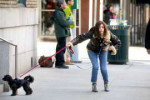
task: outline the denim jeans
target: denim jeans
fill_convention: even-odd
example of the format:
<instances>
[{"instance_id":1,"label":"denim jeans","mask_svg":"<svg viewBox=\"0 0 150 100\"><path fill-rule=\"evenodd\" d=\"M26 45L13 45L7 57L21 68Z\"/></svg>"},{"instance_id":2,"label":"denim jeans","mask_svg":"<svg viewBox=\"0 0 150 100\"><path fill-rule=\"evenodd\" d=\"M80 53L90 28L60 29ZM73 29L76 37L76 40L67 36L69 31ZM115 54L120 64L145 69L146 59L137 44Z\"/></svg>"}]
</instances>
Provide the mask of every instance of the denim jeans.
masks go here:
<instances>
[{"instance_id":1,"label":"denim jeans","mask_svg":"<svg viewBox=\"0 0 150 100\"><path fill-rule=\"evenodd\" d=\"M107 59L108 51L104 51L106 52L102 51L98 53L96 53L92 51L88 51L88 54L92 64L92 72L91 81L92 83L96 83L97 82L97 78L99 66L98 59L99 59L100 64L100 68L104 83L108 83L108 76L106 64L107 64Z\"/></svg>"},{"instance_id":2,"label":"denim jeans","mask_svg":"<svg viewBox=\"0 0 150 100\"><path fill-rule=\"evenodd\" d=\"M63 50L59 53L56 55L56 61L55 66L61 66L65 65L65 61L64 56L66 49ZM56 51L57 52L65 46L66 46L66 37L60 37L62 38L57 38L57 42Z\"/></svg>"}]
</instances>

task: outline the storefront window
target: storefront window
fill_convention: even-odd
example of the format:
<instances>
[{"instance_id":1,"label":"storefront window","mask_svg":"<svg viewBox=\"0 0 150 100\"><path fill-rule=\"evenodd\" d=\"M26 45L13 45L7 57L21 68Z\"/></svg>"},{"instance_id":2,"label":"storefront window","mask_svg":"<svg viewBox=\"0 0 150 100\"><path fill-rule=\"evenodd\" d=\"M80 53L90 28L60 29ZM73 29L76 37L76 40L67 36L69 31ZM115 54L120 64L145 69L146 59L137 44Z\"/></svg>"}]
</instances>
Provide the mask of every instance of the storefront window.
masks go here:
<instances>
[{"instance_id":1,"label":"storefront window","mask_svg":"<svg viewBox=\"0 0 150 100\"><path fill-rule=\"evenodd\" d=\"M53 11L55 11L56 5L56 0L42 0L41 6L42 8L41 12L42 10L41 14L43 15L41 15L42 19L42 36L46 37L50 36L54 36L54 25L53 25L50 27L47 26L48 19L49 19Z\"/></svg>"}]
</instances>

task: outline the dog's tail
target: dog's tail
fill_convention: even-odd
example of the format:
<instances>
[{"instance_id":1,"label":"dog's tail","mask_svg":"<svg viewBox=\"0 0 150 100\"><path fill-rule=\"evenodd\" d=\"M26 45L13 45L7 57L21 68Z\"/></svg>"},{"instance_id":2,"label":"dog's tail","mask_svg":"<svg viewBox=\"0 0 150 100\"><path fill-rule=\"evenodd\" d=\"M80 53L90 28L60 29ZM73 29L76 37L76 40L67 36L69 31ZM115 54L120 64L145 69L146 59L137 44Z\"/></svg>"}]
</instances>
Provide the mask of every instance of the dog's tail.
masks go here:
<instances>
[{"instance_id":1,"label":"dog's tail","mask_svg":"<svg viewBox=\"0 0 150 100\"><path fill-rule=\"evenodd\" d=\"M27 76L23 79L26 80L30 82L31 84L34 80L34 78L30 75Z\"/></svg>"}]
</instances>

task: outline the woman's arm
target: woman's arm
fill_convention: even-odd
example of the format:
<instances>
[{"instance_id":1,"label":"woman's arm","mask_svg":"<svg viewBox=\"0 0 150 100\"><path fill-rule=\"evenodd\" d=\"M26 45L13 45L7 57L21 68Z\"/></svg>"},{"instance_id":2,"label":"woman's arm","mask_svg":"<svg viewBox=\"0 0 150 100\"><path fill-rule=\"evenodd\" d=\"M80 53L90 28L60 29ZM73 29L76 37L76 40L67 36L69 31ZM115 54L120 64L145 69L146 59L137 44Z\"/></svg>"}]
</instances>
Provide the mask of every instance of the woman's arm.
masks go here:
<instances>
[{"instance_id":1,"label":"woman's arm","mask_svg":"<svg viewBox=\"0 0 150 100\"><path fill-rule=\"evenodd\" d=\"M74 45L78 45L77 44L82 42L93 37L94 28L91 28L89 32L81 34L82 35L79 35L70 42Z\"/></svg>"},{"instance_id":2,"label":"woman's arm","mask_svg":"<svg viewBox=\"0 0 150 100\"><path fill-rule=\"evenodd\" d=\"M111 39L110 39L112 43L111 45L112 45L117 49L121 46L121 42L119 38L115 35L111 33L110 32L111 36Z\"/></svg>"}]
</instances>

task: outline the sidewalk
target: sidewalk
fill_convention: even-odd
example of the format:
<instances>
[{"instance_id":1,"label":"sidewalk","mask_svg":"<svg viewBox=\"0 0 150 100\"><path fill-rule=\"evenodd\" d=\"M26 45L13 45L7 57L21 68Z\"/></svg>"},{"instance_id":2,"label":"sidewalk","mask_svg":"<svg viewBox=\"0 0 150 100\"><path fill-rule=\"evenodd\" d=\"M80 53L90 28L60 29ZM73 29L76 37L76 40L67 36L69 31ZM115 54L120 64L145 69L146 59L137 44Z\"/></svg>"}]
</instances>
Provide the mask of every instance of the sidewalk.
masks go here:
<instances>
[{"instance_id":1,"label":"sidewalk","mask_svg":"<svg viewBox=\"0 0 150 100\"><path fill-rule=\"evenodd\" d=\"M13 97L10 96L11 92L12 91L0 94L0 100L42 100L40 99L47 100L149 100L150 98L150 54L148 57L144 48L130 47L129 52L129 63L126 65L108 65L109 78L110 88L110 92L104 92L103 89L103 83L102 78L100 73L99 72L98 81L98 88L99 92L95 93L91 92L91 85L90 81L91 73L91 65L87 55L85 54L88 52L85 52L86 48L86 41L85 43L81 43L79 46L79 57L82 61L82 63L70 66L70 69L45 68L38 68L29 73L29 74L34 76L35 80L35 81L31 86L33 89L33 94L29 96L25 96L24 93L23 89L19 89L18 94L20 95ZM42 55L46 55L48 56L54 53L55 53L55 49L56 43L51 42L47 42L45 43L39 42L38 45L38 56ZM82 69L78 68L77 66L79 66L84 69Z\"/></svg>"}]
</instances>

